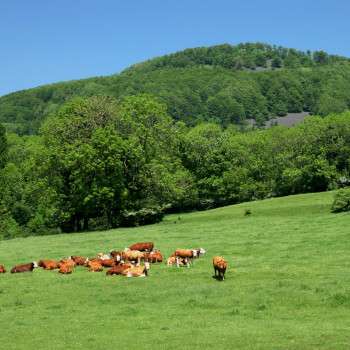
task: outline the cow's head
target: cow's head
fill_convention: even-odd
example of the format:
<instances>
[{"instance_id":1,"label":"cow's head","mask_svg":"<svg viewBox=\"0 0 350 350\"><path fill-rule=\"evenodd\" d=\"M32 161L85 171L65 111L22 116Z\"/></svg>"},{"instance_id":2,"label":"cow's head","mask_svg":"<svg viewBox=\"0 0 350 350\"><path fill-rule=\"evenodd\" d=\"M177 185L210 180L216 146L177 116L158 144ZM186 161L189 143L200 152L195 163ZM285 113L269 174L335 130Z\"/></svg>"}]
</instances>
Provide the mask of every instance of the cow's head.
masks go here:
<instances>
[{"instance_id":1,"label":"cow's head","mask_svg":"<svg viewBox=\"0 0 350 350\"><path fill-rule=\"evenodd\" d=\"M203 255L207 252L206 251L204 248L200 248L199 250L199 254L202 255Z\"/></svg>"},{"instance_id":2,"label":"cow's head","mask_svg":"<svg viewBox=\"0 0 350 350\"><path fill-rule=\"evenodd\" d=\"M38 268L39 267L37 263L38 262L33 261L35 262L32 262L33 266L33 268Z\"/></svg>"}]
</instances>

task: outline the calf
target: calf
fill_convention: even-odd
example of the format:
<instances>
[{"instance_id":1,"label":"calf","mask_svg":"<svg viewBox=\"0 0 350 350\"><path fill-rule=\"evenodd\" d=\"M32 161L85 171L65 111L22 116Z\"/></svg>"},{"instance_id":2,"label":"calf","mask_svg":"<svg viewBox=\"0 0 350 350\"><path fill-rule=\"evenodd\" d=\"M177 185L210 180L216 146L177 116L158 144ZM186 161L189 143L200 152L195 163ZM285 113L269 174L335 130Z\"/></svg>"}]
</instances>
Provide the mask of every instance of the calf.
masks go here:
<instances>
[{"instance_id":1,"label":"calf","mask_svg":"<svg viewBox=\"0 0 350 350\"><path fill-rule=\"evenodd\" d=\"M59 263L57 261L53 260L41 260L38 262L38 266L43 268L45 270L53 270L59 268Z\"/></svg>"},{"instance_id":2,"label":"calf","mask_svg":"<svg viewBox=\"0 0 350 350\"><path fill-rule=\"evenodd\" d=\"M177 264L177 263L178 262L178 265L179 266L187 266L187 258L183 259L182 258L178 258L178 260L177 259L175 256L170 256L167 260L167 266L171 266Z\"/></svg>"},{"instance_id":3,"label":"calf","mask_svg":"<svg viewBox=\"0 0 350 350\"><path fill-rule=\"evenodd\" d=\"M30 263L17 265L12 268L10 272L13 273L31 272L35 269L33 268L37 268L38 266L36 262L32 262Z\"/></svg>"},{"instance_id":4,"label":"calf","mask_svg":"<svg viewBox=\"0 0 350 350\"><path fill-rule=\"evenodd\" d=\"M224 258L220 256L215 256L213 259L214 274L216 274L213 276L219 279L224 280L224 277L228 264ZM218 276L217 274L218 272Z\"/></svg>"},{"instance_id":5,"label":"calf","mask_svg":"<svg viewBox=\"0 0 350 350\"><path fill-rule=\"evenodd\" d=\"M4 266L2 265L0 265L0 273L6 273L6 270Z\"/></svg>"},{"instance_id":6,"label":"calf","mask_svg":"<svg viewBox=\"0 0 350 350\"><path fill-rule=\"evenodd\" d=\"M132 250L143 251L147 251L149 252L153 250L154 244L153 242L139 242L141 243L136 243L130 246L129 249Z\"/></svg>"},{"instance_id":7,"label":"calf","mask_svg":"<svg viewBox=\"0 0 350 350\"><path fill-rule=\"evenodd\" d=\"M197 251L192 249L177 249L174 254L175 258L176 256L177 267L179 267L179 258L187 260L186 261L186 266L189 267L192 260L194 258L197 256Z\"/></svg>"}]
</instances>

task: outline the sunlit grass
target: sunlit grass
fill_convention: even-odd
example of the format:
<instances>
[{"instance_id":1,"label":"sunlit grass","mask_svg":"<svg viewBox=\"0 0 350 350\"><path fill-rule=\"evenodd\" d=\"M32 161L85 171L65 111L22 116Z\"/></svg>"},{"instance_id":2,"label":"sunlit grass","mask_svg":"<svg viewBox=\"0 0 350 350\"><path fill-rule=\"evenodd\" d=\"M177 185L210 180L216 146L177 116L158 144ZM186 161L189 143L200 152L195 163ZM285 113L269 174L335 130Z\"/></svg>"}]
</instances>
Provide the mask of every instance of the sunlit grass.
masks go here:
<instances>
[{"instance_id":1,"label":"sunlit grass","mask_svg":"<svg viewBox=\"0 0 350 350\"><path fill-rule=\"evenodd\" d=\"M89 233L27 238L0 242L0 262L9 268L16 263L27 262L44 258L56 258L77 254L91 256L99 252L117 248L121 249L137 241L152 240L167 257L175 248L204 247L209 252L196 262L193 268L169 268L164 264L152 267L149 278L129 279L118 276L108 277L103 273L90 273L84 268L77 268L73 275L63 276L54 271L35 270L32 274L0 275L0 322L3 326L0 338L0 349L106 349L114 348L145 349L350 349L350 214L330 214L332 193L322 193L281 198L249 203L203 212L167 216L163 223L145 227ZM230 265L223 283L212 278L211 258L215 255L224 255ZM253 213L249 216L244 216L246 208Z\"/></svg>"}]
</instances>

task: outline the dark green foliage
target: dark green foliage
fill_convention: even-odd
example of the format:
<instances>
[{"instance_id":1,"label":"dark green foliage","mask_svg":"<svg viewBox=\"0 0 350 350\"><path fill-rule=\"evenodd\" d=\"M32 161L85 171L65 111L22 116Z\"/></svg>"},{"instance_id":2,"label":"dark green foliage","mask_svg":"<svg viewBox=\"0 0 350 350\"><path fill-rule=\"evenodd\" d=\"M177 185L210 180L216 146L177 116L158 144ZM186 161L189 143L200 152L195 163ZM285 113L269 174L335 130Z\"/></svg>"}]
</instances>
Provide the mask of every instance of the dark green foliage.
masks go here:
<instances>
[{"instance_id":1,"label":"dark green foliage","mask_svg":"<svg viewBox=\"0 0 350 350\"><path fill-rule=\"evenodd\" d=\"M166 105L168 114L175 120L181 120L190 126L205 121L215 121L225 127L230 123L241 123L248 118L254 118L260 127L268 119L274 116L282 116L290 112L308 111L314 114L326 115L332 112L342 112L350 106L350 63L348 58L329 55L322 51L310 53L258 43L234 45L223 45L190 49L150 60L133 66L118 75L55 84L10 94L0 98L0 119L9 131L15 132L21 135L37 133L43 121L51 115L55 115L63 104L75 97L110 96L121 99L127 96L145 93L154 95Z\"/></svg>"},{"instance_id":2,"label":"dark green foliage","mask_svg":"<svg viewBox=\"0 0 350 350\"><path fill-rule=\"evenodd\" d=\"M345 212L350 211L350 188L345 188L347 189L342 189L336 192L332 206L331 210L335 213L341 212Z\"/></svg>"},{"instance_id":3,"label":"dark green foliage","mask_svg":"<svg viewBox=\"0 0 350 350\"><path fill-rule=\"evenodd\" d=\"M18 224L22 226L27 224L29 221L32 215L31 210L28 206L23 203L19 202L17 202L13 207L11 212L12 216L16 221Z\"/></svg>"},{"instance_id":4,"label":"dark green foliage","mask_svg":"<svg viewBox=\"0 0 350 350\"><path fill-rule=\"evenodd\" d=\"M1 169L5 166L7 159L8 143L7 145L6 133L5 129L0 123L0 169Z\"/></svg>"}]
</instances>

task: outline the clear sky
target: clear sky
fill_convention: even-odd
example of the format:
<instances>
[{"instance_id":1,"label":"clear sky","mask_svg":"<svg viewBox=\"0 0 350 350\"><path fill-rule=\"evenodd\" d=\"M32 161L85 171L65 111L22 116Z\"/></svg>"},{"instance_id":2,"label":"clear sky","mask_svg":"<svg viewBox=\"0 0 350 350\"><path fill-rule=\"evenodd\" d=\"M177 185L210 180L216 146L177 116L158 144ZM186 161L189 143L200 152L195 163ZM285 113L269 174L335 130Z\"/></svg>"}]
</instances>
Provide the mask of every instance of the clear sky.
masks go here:
<instances>
[{"instance_id":1,"label":"clear sky","mask_svg":"<svg viewBox=\"0 0 350 350\"><path fill-rule=\"evenodd\" d=\"M225 43L254 42L258 41L306 50L323 49L330 53L350 56L350 31L349 27L350 1L344 0L208 0L0 0L0 95L17 90L54 82L116 73L132 64L150 58L190 47L203 46Z\"/></svg>"}]
</instances>

